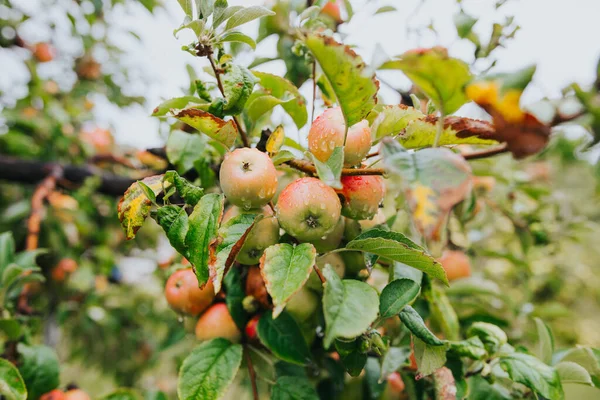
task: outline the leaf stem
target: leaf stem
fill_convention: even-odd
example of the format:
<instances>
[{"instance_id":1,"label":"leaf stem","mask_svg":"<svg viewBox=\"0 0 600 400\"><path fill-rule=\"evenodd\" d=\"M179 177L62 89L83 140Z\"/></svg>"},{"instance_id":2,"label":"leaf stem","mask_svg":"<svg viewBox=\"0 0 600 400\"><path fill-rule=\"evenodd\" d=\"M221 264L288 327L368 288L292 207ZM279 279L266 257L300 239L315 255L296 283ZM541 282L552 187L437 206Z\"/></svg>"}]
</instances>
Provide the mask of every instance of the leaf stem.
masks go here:
<instances>
[{"instance_id":1,"label":"leaf stem","mask_svg":"<svg viewBox=\"0 0 600 400\"><path fill-rule=\"evenodd\" d=\"M461 155L467 160L472 160L485 158L496 155L504 153L509 151L506 144L491 148L464 154Z\"/></svg>"},{"instance_id":2,"label":"leaf stem","mask_svg":"<svg viewBox=\"0 0 600 400\"><path fill-rule=\"evenodd\" d=\"M443 131L444 126L444 122L445 116L443 112L440 112L440 117L437 122L436 126L436 128L437 126L435 139L433 145L434 148L439 146L439 142Z\"/></svg>"},{"instance_id":3,"label":"leaf stem","mask_svg":"<svg viewBox=\"0 0 600 400\"><path fill-rule=\"evenodd\" d=\"M248 348L246 348L244 352L244 354L246 361L248 371L252 387L253 395L253 399L256 400L260 400L259 397L257 385L256 380L256 373L254 369L250 354L249 353Z\"/></svg>"},{"instance_id":4,"label":"leaf stem","mask_svg":"<svg viewBox=\"0 0 600 400\"><path fill-rule=\"evenodd\" d=\"M222 83L220 75L221 75L221 70L217 68L217 67L212 54L212 48L207 53L207 57L210 63L214 73L217 81L217 85L223 97L225 98L225 94L224 87ZM232 116L233 119L236 125L242 141L245 147L250 147L250 144L248 138L239 121L236 116Z\"/></svg>"},{"instance_id":5,"label":"leaf stem","mask_svg":"<svg viewBox=\"0 0 600 400\"><path fill-rule=\"evenodd\" d=\"M326 283L326 278L325 278L320 270L316 264L316 262L313 266L313 268L315 272L319 278L322 284Z\"/></svg>"}]
</instances>

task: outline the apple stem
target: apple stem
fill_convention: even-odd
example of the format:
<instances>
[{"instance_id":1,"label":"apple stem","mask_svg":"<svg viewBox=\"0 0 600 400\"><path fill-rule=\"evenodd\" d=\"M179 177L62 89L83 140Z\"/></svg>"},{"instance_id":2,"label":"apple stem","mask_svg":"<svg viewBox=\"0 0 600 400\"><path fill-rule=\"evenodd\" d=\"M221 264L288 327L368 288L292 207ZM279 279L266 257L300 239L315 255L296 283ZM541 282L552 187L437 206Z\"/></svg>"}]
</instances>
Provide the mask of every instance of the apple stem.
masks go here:
<instances>
[{"instance_id":1,"label":"apple stem","mask_svg":"<svg viewBox=\"0 0 600 400\"><path fill-rule=\"evenodd\" d=\"M222 71L216 67L212 53L212 48L207 53L206 57L207 57L210 63L214 73L217 81L217 85L223 97L225 98L225 94L223 85L221 79L220 75ZM247 136L236 116L232 116L233 119L236 125L242 141L245 147L251 147Z\"/></svg>"},{"instance_id":2,"label":"apple stem","mask_svg":"<svg viewBox=\"0 0 600 400\"><path fill-rule=\"evenodd\" d=\"M463 154L461 155L467 160L472 160L485 158L499 154L501 154L509 151L506 144L492 148L490 149L486 149Z\"/></svg>"}]
</instances>

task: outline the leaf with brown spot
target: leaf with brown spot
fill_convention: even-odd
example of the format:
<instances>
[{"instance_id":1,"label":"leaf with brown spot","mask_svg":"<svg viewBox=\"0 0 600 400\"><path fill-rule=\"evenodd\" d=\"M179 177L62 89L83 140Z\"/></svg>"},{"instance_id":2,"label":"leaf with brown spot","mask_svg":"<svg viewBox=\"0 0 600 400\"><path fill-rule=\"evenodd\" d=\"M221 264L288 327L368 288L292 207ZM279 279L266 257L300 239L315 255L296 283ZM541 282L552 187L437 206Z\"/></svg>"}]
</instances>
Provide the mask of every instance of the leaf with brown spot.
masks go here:
<instances>
[{"instance_id":1,"label":"leaf with brown spot","mask_svg":"<svg viewBox=\"0 0 600 400\"><path fill-rule=\"evenodd\" d=\"M133 239L139 229L143 224L145 220L149 215L152 202L144 192L142 187L136 182L129 187L120 200L118 204L118 216L125 233L127 240ZM163 190L163 175L156 175L145 178L140 182L142 182L157 195ZM169 187L170 183L165 183L165 188Z\"/></svg>"},{"instance_id":2,"label":"leaf with brown spot","mask_svg":"<svg viewBox=\"0 0 600 400\"><path fill-rule=\"evenodd\" d=\"M244 243L245 239L255 223L262 219L262 215L252 214L241 214L229 220L219 228L218 238L209 246L209 260L208 265L210 273L210 278L214 285L215 293L218 293L221 289L221 285L223 278L235 260Z\"/></svg>"},{"instance_id":3,"label":"leaf with brown spot","mask_svg":"<svg viewBox=\"0 0 600 400\"><path fill-rule=\"evenodd\" d=\"M362 59L349 47L337 42L331 37L310 33L305 40L306 45L320 66L342 110L346 122L346 126L350 127L365 118L377 103L377 94L379 87L379 83L375 76L374 72L367 67Z\"/></svg>"},{"instance_id":4,"label":"leaf with brown spot","mask_svg":"<svg viewBox=\"0 0 600 400\"><path fill-rule=\"evenodd\" d=\"M450 211L454 206L464 199L471 189L472 183L472 174L470 166L463 157L446 148L429 148L411 153L406 151L396 142L392 140L384 140L381 149L386 167L390 173L401 175L405 193L412 212L413 219L420 232L428 239L439 240L441 229L446 221Z\"/></svg>"},{"instance_id":5,"label":"leaf with brown spot","mask_svg":"<svg viewBox=\"0 0 600 400\"><path fill-rule=\"evenodd\" d=\"M233 120L225 121L205 111L194 108L188 108L179 111L172 116L225 145L226 147L230 147L234 144L237 134L237 128Z\"/></svg>"}]
</instances>

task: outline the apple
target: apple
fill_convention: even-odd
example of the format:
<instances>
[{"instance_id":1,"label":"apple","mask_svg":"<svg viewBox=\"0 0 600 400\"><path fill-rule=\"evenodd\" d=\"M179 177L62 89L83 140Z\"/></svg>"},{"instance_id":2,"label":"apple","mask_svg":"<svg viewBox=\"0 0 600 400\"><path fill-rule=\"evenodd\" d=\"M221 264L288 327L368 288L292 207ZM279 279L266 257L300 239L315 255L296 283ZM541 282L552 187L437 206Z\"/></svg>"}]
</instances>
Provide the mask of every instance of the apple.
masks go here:
<instances>
[{"instance_id":1,"label":"apple","mask_svg":"<svg viewBox=\"0 0 600 400\"><path fill-rule=\"evenodd\" d=\"M231 316L225 303L218 303L211 306L199 319L195 328L195 334L198 339L204 341L216 338L225 338L236 344L241 340L241 333Z\"/></svg>"},{"instance_id":2,"label":"apple","mask_svg":"<svg viewBox=\"0 0 600 400\"><path fill-rule=\"evenodd\" d=\"M167 281L165 289L165 296L167 301L172 308L180 312L192 315L198 315L203 311L211 304L215 297L213 284L209 281L202 289L199 287L197 278L192 268L186 268L178 270L171 275Z\"/></svg>"}]
</instances>

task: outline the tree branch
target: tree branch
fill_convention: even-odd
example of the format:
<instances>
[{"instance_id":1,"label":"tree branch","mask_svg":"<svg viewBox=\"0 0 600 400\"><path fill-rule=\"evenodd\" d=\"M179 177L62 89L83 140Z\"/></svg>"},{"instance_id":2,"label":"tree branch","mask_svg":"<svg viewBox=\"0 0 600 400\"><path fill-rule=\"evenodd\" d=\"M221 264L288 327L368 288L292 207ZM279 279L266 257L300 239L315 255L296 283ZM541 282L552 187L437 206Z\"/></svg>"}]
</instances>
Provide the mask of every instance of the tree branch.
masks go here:
<instances>
[{"instance_id":1,"label":"tree branch","mask_svg":"<svg viewBox=\"0 0 600 400\"><path fill-rule=\"evenodd\" d=\"M42 181L56 168L60 168L62 171L61 179L57 179L56 186L72 189L72 185L77 185L82 184L88 177L96 177L100 178L100 184L97 191L104 194L116 196L122 196L129 186L134 183L137 179L108 173L96 167L89 165L80 165L80 166L40 161L26 160L4 155L0 155L0 180L24 183L37 184Z\"/></svg>"},{"instance_id":2,"label":"tree branch","mask_svg":"<svg viewBox=\"0 0 600 400\"><path fill-rule=\"evenodd\" d=\"M496 155L504 153L509 151L506 144L492 148L490 149L486 149L469 153L463 154L461 155L467 160L472 160L485 158Z\"/></svg>"},{"instance_id":3,"label":"tree branch","mask_svg":"<svg viewBox=\"0 0 600 400\"><path fill-rule=\"evenodd\" d=\"M381 168L342 168L342 176L354 176L377 175L385 175L385 170ZM304 160L293 159L285 163L293 168L308 174L311 175L316 175L316 169L314 165L308 161Z\"/></svg>"}]
</instances>

